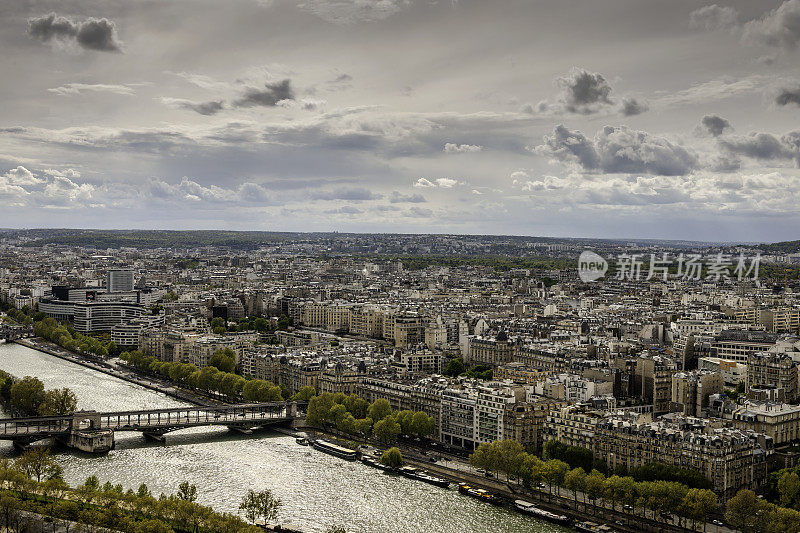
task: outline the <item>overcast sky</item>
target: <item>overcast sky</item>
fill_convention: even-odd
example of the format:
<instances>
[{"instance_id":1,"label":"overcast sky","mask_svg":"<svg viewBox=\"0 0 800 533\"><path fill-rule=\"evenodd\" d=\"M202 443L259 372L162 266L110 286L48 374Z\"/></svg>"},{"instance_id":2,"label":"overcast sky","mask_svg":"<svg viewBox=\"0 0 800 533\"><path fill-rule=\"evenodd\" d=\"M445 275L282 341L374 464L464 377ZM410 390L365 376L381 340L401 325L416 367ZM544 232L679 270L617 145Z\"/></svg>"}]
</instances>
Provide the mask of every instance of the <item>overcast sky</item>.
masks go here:
<instances>
[{"instance_id":1,"label":"overcast sky","mask_svg":"<svg viewBox=\"0 0 800 533\"><path fill-rule=\"evenodd\" d=\"M800 49L800 0L731 2L612 0L302 0L172 1L31 0L0 2L0 227L63 227L471 233L593 237L634 237L750 241L800 239Z\"/></svg>"}]
</instances>

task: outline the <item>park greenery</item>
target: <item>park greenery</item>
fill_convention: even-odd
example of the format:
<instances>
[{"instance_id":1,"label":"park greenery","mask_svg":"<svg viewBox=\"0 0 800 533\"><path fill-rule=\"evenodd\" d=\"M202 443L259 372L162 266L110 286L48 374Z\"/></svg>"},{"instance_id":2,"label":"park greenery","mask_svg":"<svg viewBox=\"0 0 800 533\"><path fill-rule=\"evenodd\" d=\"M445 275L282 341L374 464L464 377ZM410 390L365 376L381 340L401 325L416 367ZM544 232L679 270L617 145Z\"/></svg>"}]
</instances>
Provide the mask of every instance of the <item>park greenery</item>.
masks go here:
<instances>
[{"instance_id":1,"label":"park greenery","mask_svg":"<svg viewBox=\"0 0 800 533\"><path fill-rule=\"evenodd\" d=\"M71 487L62 479L60 468L45 448L38 448L27 451L14 460L0 459L0 521L7 530L20 531L38 531L45 522L68 533L72 531L97 531L104 528L135 533L241 533L254 533L262 529L228 513L219 513L210 508L196 503L197 488L187 482L181 483L176 494L155 497L143 483L136 491L123 489L122 485L101 484L97 477L91 476L79 487ZM272 518L278 516L275 508ZM259 512L258 517L265 516Z\"/></svg>"},{"instance_id":2,"label":"park greenery","mask_svg":"<svg viewBox=\"0 0 800 533\"><path fill-rule=\"evenodd\" d=\"M457 357L449 361L443 373L446 376L450 377L467 376L465 377L486 380L491 380L493 377L493 370L490 366L484 365L475 365L468 369L461 358Z\"/></svg>"},{"instance_id":3,"label":"park greenery","mask_svg":"<svg viewBox=\"0 0 800 533\"><path fill-rule=\"evenodd\" d=\"M63 416L75 411L77 407L77 398L74 392L68 388L45 389L44 385L38 378L27 376L20 380L15 380L13 376L4 371L0 370L0 398L15 414L49 416Z\"/></svg>"},{"instance_id":4,"label":"park greenery","mask_svg":"<svg viewBox=\"0 0 800 533\"><path fill-rule=\"evenodd\" d=\"M93 337L83 335L74 330L71 326L60 325L55 319L48 317L34 323L34 334L39 337L43 338L50 341L67 350L80 353L91 354L102 357L110 356L117 356L120 352L120 348L112 341L103 341Z\"/></svg>"},{"instance_id":5,"label":"park greenery","mask_svg":"<svg viewBox=\"0 0 800 533\"><path fill-rule=\"evenodd\" d=\"M401 451L396 447L391 447L385 451L382 455L380 459L380 463L384 465L388 466L392 468L398 468L403 465L404 462Z\"/></svg>"},{"instance_id":6,"label":"park greenery","mask_svg":"<svg viewBox=\"0 0 800 533\"><path fill-rule=\"evenodd\" d=\"M422 411L413 412L409 410L393 411L387 399L378 399L371 404L355 395L346 395L342 393L323 393L310 399L306 417L306 423L325 429L335 429L346 434L365 439L374 438L381 443L387 445L396 441L400 435L412 436L422 438L430 436L435 428L435 420Z\"/></svg>"}]
</instances>

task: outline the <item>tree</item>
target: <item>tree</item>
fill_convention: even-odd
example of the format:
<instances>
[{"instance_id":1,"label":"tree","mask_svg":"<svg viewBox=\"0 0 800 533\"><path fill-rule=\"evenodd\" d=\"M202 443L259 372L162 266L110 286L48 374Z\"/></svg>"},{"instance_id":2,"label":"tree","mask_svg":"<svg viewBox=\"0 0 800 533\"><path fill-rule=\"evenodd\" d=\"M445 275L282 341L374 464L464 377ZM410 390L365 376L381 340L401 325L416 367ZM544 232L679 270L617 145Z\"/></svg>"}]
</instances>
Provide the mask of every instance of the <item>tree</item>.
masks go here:
<instances>
[{"instance_id":1,"label":"tree","mask_svg":"<svg viewBox=\"0 0 800 533\"><path fill-rule=\"evenodd\" d=\"M596 513L596 500L602 496L605 488L605 478L602 473L596 470L592 470L586 477L585 490L586 495L592 500L593 506Z\"/></svg>"},{"instance_id":2,"label":"tree","mask_svg":"<svg viewBox=\"0 0 800 533\"><path fill-rule=\"evenodd\" d=\"M779 479L777 487L778 489L781 505L785 507L792 507L794 502L797 500L798 493L800 492L800 478L794 471L788 471L783 473Z\"/></svg>"},{"instance_id":3,"label":"tree","mask_svg":"<svg viewBox=\"0 0 800 533\"><path fill-rule=\"evenodd\" d=\"M224 319L220 317L214 317L211 321L210 325L212 329L219 328L223 328L223 330L226 326L226 323Z\"/></svg>"},{"instance_id":4,"label":"tree","mask_svg":"<svg viewBox=\"0 0 800 533\"><path fill-rule=\"evenodd\" d=\"M60 389L53 389L45 391L43 400L39 408L39 414L43 416L64 416L77 410L77 397L71 389L66 388Z\"/></svg>"},{"instance_id":5,"label":"tree","mask_svg":"<svg viewBox=\"0 0 800 533\"><path fill-rule=\"evenodd\" d=\"M683 499L681 506L682 514L690 519L694 522L700 521L703 525L703 531L705 531L707 520L709 515L717 510L719 506L716 494L712 490L692 488L686 494Z\"/></svg>"},{"instance_id":6,"label":"tree","mask_svg":"<svg viewBox=\"0 0 800 533\"><path fill-rule=\"evenodd\" d=\"M216 351L209 360L209 366L213 366L222 372L230 373L235 369L236 361L235 354L231 348L224 348Z\"/></svg>"},{"instance_id":7,"label":"tree","mask_svg":"<svg viewBox=\"0 0 800 533\"><path fill-rule=\"evenodd\" d=\"M197 497L197 489L195 485L190 485L188 481L184 481L179 485L179 489L177 495L178 498L185 501L192 502L196 501Z\"/></svg>"},{"instance_id":8,"label":"tree","mask_svg":"<svg viewBox=\"0 0 800 533\"><path fill-rule=\"evenodd\" d=\"M62 468L55 462L47 448L33 448L26 451L14 461L14 467L31 479L35 479L39 483L44 479L60 478L62 474Z\"/></svg>"},{"instance_id":9,"label":"tree","mask_svg":"<svg viewBox=\"0 0 800 533\"><path fill-rule=\"evenodd\" d=\"M413 414L411 422L411 432L421 438L429 437L435 430L435 420L423 412L417 412Z\"/></svg>"},{"instance_id":10,"label":"tree","mask_svg":"<svg viewBox=\"0 0 800 533\"><path fill-rule=\"evenodd\" d=\"M295 394L290 398L293 401L302 402L306 402L316 395L315 387L308 386L304 386Z\"/></svg>"},{"instance_id":11,"label":"tree","mask_svg":"<svg viewBox=\"0 0 800 533\"><path fill-rule=\"evenodd\" d=\"M746 489L742 489L733 497L726 502L725 518L729 525L746 533L756 531L756 527L758 523L758 512L766 513L767 509L767 504L758 498L754 492Z\"/></svg>"},{"instance_id":12,"label":"tree","mask_svg":"<svg viewBox=\"0 0 800 533\"><path fill-rule=\"evenodd\" d=\"M444 372L444 376L455 377L460 375L465 372L465 366L462 359L459 357L450 361L447 366Z\"/></svg>"},{"instance_id":13,"label":"tree","mask_svg":"<svg viewBox=\"0 0 800 533\"><path fill-rule=\"evenodd\" d=\"M388 416L374 424L373 431L374 436L383 444L389 444L396 441L401 432L401 426L391 417Z\"/></svg>"},{"instance_id":14,"label":"tree","mask_svg":"<svg viewBox=\"0 0 800 533\"><path fill-rule=\"evenodd\" d=\"M38 409L45 397L45 391L43 383L38 378L27 376L12 385L10 394L12 407L29 414L34 414L38 413Z\"/></svg>"},{"instance_id":15,"label":"tree","mask_svg":"<svg viewBox=\"0 0 800 533\"><path fill-rule=\"evenodd\" d=\"M392 411L391 406L388 400L383 398L381 398L376 400L370 405L367 413L369 418L377 422L382 420L391 414Z\"/></svg>"},{"instance_id":16,"label":"tree","mask_svg":"<svg viewBox=\"0 0 800 533\"><path fill-rule=\"evenodd\" d=\"M544 477L548 484L548 492L552 494L552 487L555 486L557 487L563 484L566 474L569 470L569 465L563 461L556 459L551 459L545 463L544 473Z\"/></svg>"},{"instance_id":17,"label":"tree","mask_svg":"<svg viewBox=\"0 0 800 533\"><path fill-rule=\"evenodd\" d=\"M403 465L403 459L402 455L400 451L397 447L392 447L385 451L382 455L380 460L381 464L387 465L392 468L397 468Z\"/></svg>"},{"instance_id":18,"label":"tree","mask_svg":"<svg viewBox=\"0 0 800 533\"><path fill-rule=\"evenodd\" d=\"M526 454L522 445L517 441L510 439L494 442L499 460L498 469L506 474L507 479L511 476L518 476Z\"/></svg>"},{"instance_id":19,"label":"tree","mask_svg":"<svg viewBox=\"0 0 800 533\"><path fill-rule=\"evenodd\" d=\"M329 418L329 413L334 404L333 395L329 393L325 393L311 398L306 413L306 422L314 426L324 426L327 422Z\"/></svg>"},{"instance_id":20,"label":"tree","mask_svg":"<svg viewBox=\"0 0 800 533\"><path fill-rule=\"evenodd\" d=\"M577 492L585 492L586 478L586 473L582 468L578 467L571 470L566 474L564 482L565 487L573 492L573 496L576 509L577 507Z\"/></svg>"},{"instance_id":21,"label":"tree","mask_svg":"<svg viewBox=\"0 0 800 533\"><path fill-rule=\"evenodd\" d=\"M533 484L539 482L542 478L544 470L544 464L539 457L532 455L526 455L523 460L523 463L521 467L520 474L524 485L529 488L533 486Z\"/></svg>"},{"instance_id":22,"label":"tree","mask_svg":"<svg viewBox=\"0 0 800 533\"><path fill-rule=\"evenodd\" d=\"M255 523L259 517L263 517L265 525L268 521L275 520L278 515L278 510L281 505L281 501L273 496L271 492L267 489L259 492L250 489L241 501L239 508L250 522Z\"/></svg>"}]
</instances>

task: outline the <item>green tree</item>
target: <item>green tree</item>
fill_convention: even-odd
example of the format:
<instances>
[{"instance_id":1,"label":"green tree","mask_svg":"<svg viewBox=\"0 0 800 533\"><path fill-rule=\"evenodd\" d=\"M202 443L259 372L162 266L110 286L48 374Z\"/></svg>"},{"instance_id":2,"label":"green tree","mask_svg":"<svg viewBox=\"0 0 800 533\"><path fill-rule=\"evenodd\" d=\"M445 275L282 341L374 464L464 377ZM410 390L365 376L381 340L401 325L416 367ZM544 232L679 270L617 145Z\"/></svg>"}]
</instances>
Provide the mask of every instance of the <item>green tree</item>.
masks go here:
<instances>
[{"instance_id":1,"label":"green tree","mask_svg":"<svg viewBox=\"0 0 800 533\"><path fill-rule=\"evenodd\" d=\"M705 531L708 517L718 509L719 505L716 494L712 490L692 488L688 490L682 501L681 506L682 514L691 519L693 523L700 522L703 524L703 531Z\"/></svg>"},{"instance_id":2,"label":"green tree","mask_svg":"<svg viewBox=\"0 0 800 533\"><path fill-rule=\"evenodd\" d=\"M290 398L293 401L302 402L306 402L316 395L315 387L308 386L304 386L295 394Z\"/></svg>"},{"instance_id":3,"label":"green tree","mask_svg":"<svg viewBox=\"0 0 800 533\"><path fill-rule=\"evenodd\" d=\"M578 467L571 470L566 474L564 482L565 487L572 492L576 509L577 507L577 493L579 492L583 493L585 491L586 477L586 473L582 468Z\"/></svg>"},{"instance_id":4,"label":"green tree","mask_svg":"<svg viewBox=\"0 0 800 533\"><path fill-rule=\"evenodd\" d=\"M758 522L759 513L767 513L768 505L757 497L755 493L746 489L742 489L733 497L727 501L725 508L725 518L727 523L734 528L740 530L745 533L755 532Z\"/></svg>"},{"instance_id":5,"label":"green tree","mask_svg":"<svg viewBox=\"0 0 800 533\"><path fill-rule=\"evenodd\" d=\"M520 473L524 485L529 488L540 481L543 477L544 471L544 462L537 456L528 454L524 458Z\"/></svg>"},{"instance_id":6,"label":"green tree","mask_svg":"<svg viewBox=\"0 0 800 533\"><path fill-rule=\"evenodd\" d=\"M560 487L564 482L565 477L569 469L569 465L563 461L556 459L551 459L545 463L544 473L544 477L548 485L548 492L552 493L553 486Z\"/></svg>"},{"instance_id":7,"label":"green tree","mask_svg":"<svg viewBox=\"0 0 800 533\"><path fill-rule=\"evenodd\" d=\"M281 502L278 498L274 497L268 489L258 492L250 489L243 498L240 504L239 508L250 522L255 523L258 518L263 518L265 524L269 521L275 520L278 516L278 512Z\"/></svg>"},{"instance_id":8,"label":"green tree","mask_svg":"<svg viewBox=\"0 0 800 533\"><path fill-rule=\"evenodd\" d=\"M506 439L495 443L499 460L498 469L505 474L507 479L511 476L518 476L522 467L526 454L522 445L517 441L510 439Z\"/></svg>"},{"instance_id":9,"label":"green tree","mask_svg":"<svg viewBox=\"0 0 800 533\"><path fill-rule=\"evenodd\" d=\"M43 400L39 407L39 414L43 416L64 416L77 410L77 397L71 389L67 388L53 389L45 391Z\"/></svg>"},{"instance_id":10,"label":"green tree","mask_svg":"<svg viewBox=\"0 0 800 533\"><path fill-rule=\"evenodd\" d=\"M329 393L325 393L311 398L306 413L306 422L314 426L322 427L322 426L326 425L329 418L329 413L334 404L333 395Z\"/></svg>"},{"instance_id":11,"label":"green tree","mask_svg":"<svg viewBox=\"0 0 800 533\"><path fill-rule=\"evenodd\" d=\"M62 472L61 468L52 457L48 448L33 448L26 451L14 461L14 467L31 479L40 482L44 479L61 478Z\"/></svg>"},{"instance_id":12,"label":"green tree","mask_svg":"<svg viewBox=\"0 0 800 533\"><path fill-rule=\"evenodd\" d=\"M224 348L216 351L209 360L209 366L213 366L222 372L231 373L235 368L236 360L234 351L230 348Z\"/></svg>"},{"instance_id":13,"label":"green tree","mask_svg":"<svg viewBox=\"0 0 800 533\"><path fill-rule=\"evenodd\" d=\"M605 489L605 476L600 472L596 470L592 470L586 477L585 490L586 496L591 500L596 514L596 500L602 497Z\"/></svg>"},{"instance_id":14,"label":"green tree","mask_svg":"<svg viewBox=\"0 0 800 533\"><path fill-rule=\"evenodd\" d=\"M381 398L374 401L369 407L367 416L377 423L390 415L392 411L391 406L388 400L383 398Z\"/></svg>"},{"instance_id":15,"label":"green tree","mask_svg":"<svg viewBox=\"0 0 800 533\"><path fill-rule=\"evenodd\" d=\"M423 412L414 412L411 423L411 432L419 438L426 438L433 434L435 427L435 420Z\"/></svg>"},{"instance_id":16,"label":"green tree","mask_svg":"<svg viewBox=\"0 0 800 533\"><path fill-rule=\"evenodd\" d=\"M779 494L781 505L785 507L792 507L794 503L795 503L800 492L800 478L797 473L790 471L785 471L779 479L777 487Z\"/></svg>"},{"instance_id":17,"label":"green tree","mask_svg":"<svg viewBox=\"0 0 800 533\"><path fill-rule=\"evenodd\" d=\"M43 383L38 378L27 376L12 385L10 393L11 405L15 408L29 414L36 414L45 397L45 391Z\"/></svg>"},{"instance_id":18,"label":"green tree","mask_svg":"<svg viewBox=\"0 0 800 533\"><path fill-rule=\"evenodd\" d=\"M386 450L382 455L380 460L381 464L387 465L392 468L397 468L403 465L403 459L402 455L400 451L397 447L393 447Z\"/></svg>"},{"instance_id":19,"label":"green tree","mask_svg":"<svg viewBox=\"0 0 800 533\"><path fill-rule=\"evenodd\" d=\"M373 434L382 444L390 444L396 441L401 432L401 427L392 417L389 416L375 423L373 427Z\"/></svg>"},{"instance_id":20,"label":"green tree","mask_svg":"<svg viewBox=\"0 0 800 533\"><path fill-rule=\"evenodd\" d=\"M192 502L196 501L197 497L197 489L195 485L191 485L188 481L184 481L179 485L179 489L177 495L178 498L185 501Z\"/></svg>"},{"instance_id":21,"label":"green tree","mask_svg":"<svg viewBox=\"0 0 800 533\"><path fill-rule=\"evenodd\" d=\"M456 377L460 375L466 371L465 366L463 360L459 357L451 360L448 364L444 372L443 372L445 376Z\"/></svg>"}]
</instances>

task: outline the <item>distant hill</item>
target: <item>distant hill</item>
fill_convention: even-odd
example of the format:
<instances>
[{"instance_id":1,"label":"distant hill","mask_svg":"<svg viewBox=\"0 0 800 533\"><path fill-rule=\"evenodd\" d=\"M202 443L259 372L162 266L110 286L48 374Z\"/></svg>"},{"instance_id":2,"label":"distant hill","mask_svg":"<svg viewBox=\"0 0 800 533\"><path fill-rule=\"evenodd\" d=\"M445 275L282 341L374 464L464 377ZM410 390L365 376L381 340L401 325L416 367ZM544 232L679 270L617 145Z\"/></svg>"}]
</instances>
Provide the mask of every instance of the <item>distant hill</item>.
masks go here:
<instances>
[{"instance_id":1,"label":"distant hill","mask_svg":"<svg viewBox=\"0 0 800 533\"><path fill-rule=\"evenodd\" d=\"M762 245L759 245L758 248L770 253L796 253L800 252L800 240L795 240L793 241L786 241Z\"/></svg>"}]
</instances>

